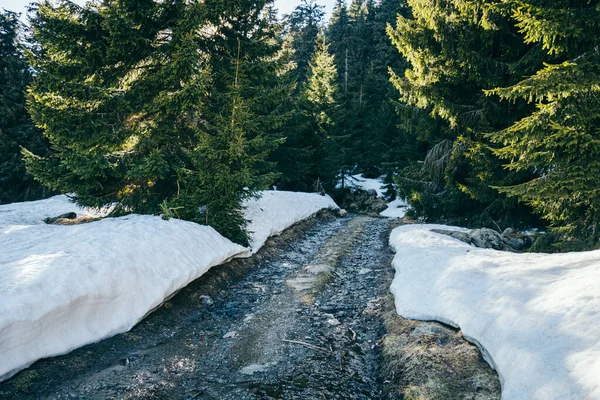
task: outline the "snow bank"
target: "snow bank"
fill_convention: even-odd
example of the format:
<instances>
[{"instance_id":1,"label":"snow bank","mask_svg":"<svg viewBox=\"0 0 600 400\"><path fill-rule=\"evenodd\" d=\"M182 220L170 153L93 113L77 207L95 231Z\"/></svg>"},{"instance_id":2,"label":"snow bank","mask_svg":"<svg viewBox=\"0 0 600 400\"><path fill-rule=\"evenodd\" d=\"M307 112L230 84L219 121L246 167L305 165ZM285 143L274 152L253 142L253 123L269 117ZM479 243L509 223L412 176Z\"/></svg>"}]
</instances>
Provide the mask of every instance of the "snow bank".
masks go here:
<instances>
[{"instance_id":1,"label":"snow bank","mask_svg":"<svg viewBox=\"0 0 600 400\"><path fill-rule=\"evenodd\" d=\"M246 218L249 222L247 228L251 235L250 246L253 254L257 252L264 244L269 237L279 234L291 226L301 221L310 217L323 209L340 209L329 196L322 196L317 194L276 191L265 191L259 199L254 199L245 203L245 214Z\"/></svg>"},{"instance_id":2,"label":"snow bank","mask_svg":"<svg viewBox=\"0 0 600 400\"><path fill-rule=\"evenodd\" d=\"M398 313L407 319L436 320L461 328L465 336L482 347L488 360L497 370L501 378L503 389L503 399L518 400L565 400L600 399L600 251L564 254L517 254L476 248L445 235L435 234L429 230L434 228L459 230L460 228L429 225L401 226L392 232L390 243L397 253L392 264L397 272L391 288Z\"/></svg>"},{"instance_id":3,"label":"snow bank","mask_svg":"<svg viewBox=\"0 0 600 400\"><path fill-rule=\"evenodd\" d=\"M63 354L76 348L129 330L167 297L199 277L212 267L223 263L233 257L248 256L249 250L228 240L209 227L179 220L164 221L160 217L133 215L74 226L45 225L41 220L75 210L80 215L99 215L94 212L78 209L64 196L57 196L47 200L0 206L0 380L5 379L41 358ZM251 219L253 252L257 251L270 235L279 233L291 225L325 208L337 208L331 199L313 194L278 192L265 192L262 199L247 201L247 217Z\"/></svg>"}]
</instances>

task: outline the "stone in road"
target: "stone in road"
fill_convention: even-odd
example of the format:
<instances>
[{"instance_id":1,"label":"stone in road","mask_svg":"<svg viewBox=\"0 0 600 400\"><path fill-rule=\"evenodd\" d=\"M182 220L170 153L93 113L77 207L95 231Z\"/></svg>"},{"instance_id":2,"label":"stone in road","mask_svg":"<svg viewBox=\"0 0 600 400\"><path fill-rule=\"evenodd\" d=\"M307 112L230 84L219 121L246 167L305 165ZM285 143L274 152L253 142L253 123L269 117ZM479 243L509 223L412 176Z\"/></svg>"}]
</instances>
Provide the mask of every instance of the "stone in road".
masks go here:
<instances>
[{"instance_id":1,"label":"stone in road","mask_svg":"<svg viewBox=\"0 0 600 400\"><path fill-rule=\"evenodd\" d=\"M284 237L274 251L267 250L253 260L235 261L231 265L217 268L185 289L128 333L76 350L65 356L40 361L8 381L0 384L0 398L23 399L108 399L376 399L382 397L378 373L380 352L377 344L385 331L379 310L391 278L391 253L387 246L389 222L383 219L355 216L347 219L325 219L313 224L300 239L287 244Z\"/></svg>"}]
</instances>

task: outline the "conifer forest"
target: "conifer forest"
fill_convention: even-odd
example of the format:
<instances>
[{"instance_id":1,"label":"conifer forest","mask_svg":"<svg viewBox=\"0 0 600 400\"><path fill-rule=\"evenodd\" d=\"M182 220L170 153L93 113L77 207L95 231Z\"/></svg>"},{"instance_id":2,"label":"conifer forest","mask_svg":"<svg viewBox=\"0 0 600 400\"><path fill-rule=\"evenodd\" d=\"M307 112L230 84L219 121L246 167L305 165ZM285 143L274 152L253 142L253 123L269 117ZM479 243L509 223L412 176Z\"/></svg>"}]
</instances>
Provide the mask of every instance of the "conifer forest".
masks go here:
<instances>
[{"instance_id":1,"label":"conifer forest","mask_svg":"<svg viewBox=\"0 0 600 400\"><path fill-rule=\"evenodd\" d=\"M600 400L600 0L0 0L0 400L57 399L324 400Z\"/></svg>"},{"instance_id":2,"label":"conifer forest","mask_svg":"<svg viewBox=\"0 0 600 400\"><path fill-rule=\"evenodd\" d=\"M107 0L78 5L69 1L33 3L27 25L14 13L5 9L1 15L0 196L1 203L38 199L54 193L73 193L78 205L96 207L117 203L113 215L175 213L182 219L210 224L236 242L246 242L240 202L269 186L298 191L322 190L342 197L344 177L359 172L368 177L385 176L390 195L408 199L415 217L494 228L533 226L552 229L551 242L563 249L596 248L600 236L599 153L599 53L600 11L598 1L450 0L445 1L367 0L337 1L328 21L323 7L313 0L303 0L292 13L280 18L271 1L149 1Z\"/></svg>"}]
</instances>

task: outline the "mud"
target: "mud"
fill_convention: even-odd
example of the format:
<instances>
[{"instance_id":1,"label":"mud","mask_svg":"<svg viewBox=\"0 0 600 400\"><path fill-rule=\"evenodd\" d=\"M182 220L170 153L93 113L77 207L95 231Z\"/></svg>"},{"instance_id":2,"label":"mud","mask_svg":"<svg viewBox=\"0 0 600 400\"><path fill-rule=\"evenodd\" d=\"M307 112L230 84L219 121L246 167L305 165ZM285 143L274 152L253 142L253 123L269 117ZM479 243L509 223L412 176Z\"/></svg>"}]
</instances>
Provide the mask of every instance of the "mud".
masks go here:
<instances>
[{"instance_id":1,"label":"mud","mask_svg":"<svg viewBox=\"0 0 600 400\"><path fill-rule=\"evenodd\" d=\"M415 385L402 370L405 366L383 356L403 355L400 349L385 346L386 340L404 334L401 328L390 325L390 321L396 321L390 312L388 290L392 277L391 260L393 255L387 245L391 224L385 219L354 215L341 219L323 215L293 228L280 237L272 239L262 251L249 260L237 260L214 269L184 289L129 332L95 344L89 345L63 356L42 360L0 385L0 399L326 399L367 399L402 398L407 392L397 385ZM385 325L394 332L388 335Z\"/></svg>"},{"instance_id":2,"label":"mud","mask_svg":"<svg viewBox=\"0 0 600 400\"><path fill-rule=\"evenodd\" d=\"M276 240L254 260L236 261L227 266L219 267L187 287L129 332L52 359L42 360L0 385L0 398L21 399L108 399L325 399L363 399L378 398L381 391L377 378L379 350L376 344L383 331L383 321L373 311L378 307L385 280L389 278L391 254L385 244L389 227L385 220L361 217L342 219L325 218L309 225L299 239L289 235ZM365 267L370 273L358 274Z\"/></svg>"}]
</instances>

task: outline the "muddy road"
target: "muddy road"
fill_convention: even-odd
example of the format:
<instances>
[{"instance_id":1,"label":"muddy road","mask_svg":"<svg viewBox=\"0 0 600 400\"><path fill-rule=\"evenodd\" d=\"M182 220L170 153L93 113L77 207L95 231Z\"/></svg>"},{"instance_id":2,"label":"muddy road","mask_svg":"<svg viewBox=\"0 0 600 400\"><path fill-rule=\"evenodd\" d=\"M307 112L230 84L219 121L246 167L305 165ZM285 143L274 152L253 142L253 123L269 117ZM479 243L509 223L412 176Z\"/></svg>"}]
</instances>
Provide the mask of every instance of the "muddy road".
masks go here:
<instances>
[{"instance_id":1,"label":"muddy road","mask_svg":"<svg viewBox=\"0 0 600 400\"><path fill-rule=\"evenodd\" d=\"M387 245L390 224L388 220L361 216L338 219L329 216L314 220L273 240L266 250L250 260L238 260L213 270L183 290L129 332L74 351L64 356L40 361L8 381L0 384L0 398L23 399L300 399L379 399L382 393L382 383L378 377L381 352L379 342L384 334L384 326L379 310L386 295L392 273L390 265L392 254Z\"/></svg>"}]
</instances>

